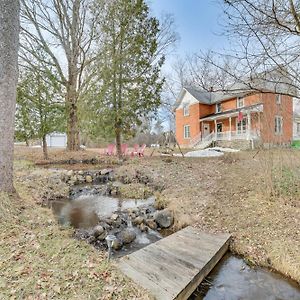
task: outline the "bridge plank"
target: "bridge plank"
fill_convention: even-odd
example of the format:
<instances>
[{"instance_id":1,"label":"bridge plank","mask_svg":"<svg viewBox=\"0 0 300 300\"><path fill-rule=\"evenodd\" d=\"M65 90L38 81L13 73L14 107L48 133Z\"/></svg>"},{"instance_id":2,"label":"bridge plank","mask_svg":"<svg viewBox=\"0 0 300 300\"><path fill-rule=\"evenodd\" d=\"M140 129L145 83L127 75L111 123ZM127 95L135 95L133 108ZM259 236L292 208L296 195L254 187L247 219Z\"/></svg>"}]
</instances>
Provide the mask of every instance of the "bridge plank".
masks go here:
<instances>
[{"instance_id":1,"label":"bridge plank","mask_svg":"<svg viewBox=\"0 0 300 300\"><path fill-rule=\"evenodd\" d=\"M146 289L158 300L187 299L227 251L229 244L230 235L226 234L210 234L202 232L190 226L173 234L129 255L122 258L118 263L119 268L129 277Z\"/></svg>"}]
</instances>

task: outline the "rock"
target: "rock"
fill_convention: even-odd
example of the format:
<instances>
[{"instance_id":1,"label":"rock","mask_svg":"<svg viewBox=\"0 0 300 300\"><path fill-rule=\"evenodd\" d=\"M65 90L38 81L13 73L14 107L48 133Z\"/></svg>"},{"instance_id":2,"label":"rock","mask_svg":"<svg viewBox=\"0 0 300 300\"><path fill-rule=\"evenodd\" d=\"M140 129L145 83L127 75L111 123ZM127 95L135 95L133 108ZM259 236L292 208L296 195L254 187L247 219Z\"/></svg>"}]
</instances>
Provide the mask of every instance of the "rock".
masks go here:
<instances>
[{"instance_id":1,"label":"rock","mask_svg":"<svg viewBox=\"0 0 300 300\"><path fill-rule=\"evenodd\" d=\"M81 183L85 182L85 177L81 175L77 175L77 180Z\"/></svg>"},{"instance_id":2,"label":"rock","mask_svg":"<svg viewBox=\"0 0 300 300\"><path fill-rule=\"evenodd\" d=\"M95 238L96 236L96 238L102 234L103 234L104 230L105 231L103 227L100 225L96 225L98 226L95 226L92 233Z\"/></svg>"},{"instance_id":3,"label":"rock","mask_svg":"<svg viewBox=\"0 0 300 300\"><path fill-rule=\"evenodd\" d=\"M113 241L112 248L115 250L120 250L122 248L123 244L121 240L119 239L117 239Z\"/></svg>"},{"instance_id":4,"label":"rock","mask_svg":"<svg viewBox=\"0 0 300 300\"><path fill-rule=\"evenodd\" d=\"M93 181L93 180L92 176L88 175L85 177L85 181L88 183L92 183Z\"/></svg>"},{"instance_id":5,"label":"rock","mask_svg":"<svg viewBox=\"0 0 300 300\"><path fill-rule=\"evenodd\" d=\"M110 220L116 221L118 219L119 215L115 213L113 215L112 214L110 218L112 219Z\"/></svg>"},{"instance_id":6,"label":"rock","mask_svg":"<svg viewBox=\"0 0 300 300\"><path fill-rule=\"evenodd\" d=\"M74 172L75 171L71 170L69 171L68 171L66 175L70 177L74 176Z\"/></svg>"},{"instance_id":7,"label":"rock","mask_svg":"<svg viewBox=\"0 0 300 300\"><path fill-rule=\"evenodd\" d=\"M109 225L111 226L111 224L112 226L114 221L111 219L106 219L105 222Z\"/></svg>"},{"instance_id":8,"label":"rock","mask_svg":"<svg viewBox=\"0 0 300 300\"><path fill-rule=\"evenodd\" d=\"M104 169L100 171L101 176L102 175L106 175L110 173L111 171L112 173L112 169Z\"/></svg>"},{"instance_id":9,"label":"rock","mask_svg":"<svg viewBox=\"0 0 300 300\"><path fill-rule=\"evenodd\" d=\"M152 219L147 219L145 222L148 227L154 230L158 229L157 228L157 224L154 219L150 218Z\"/></svg>"},{"instance_id":10,"label":"rock","mask_svg":"<svg viewBox=\"0 0 300 300\"><path fill-rule=\"evenodd\" d=\"M144 218L140 216L136 217L132 222L133 225L139 225L143 223L144 222Z\"/></svg>"},{"instance_id":11,"label":"rock","mask_svg":"<svg viewBox=\"0 0 300 300\"><path fill-rule=\"evenodd\" d=\"M119 217L117 220L113 221L113 224L112 225L117 228L118 228L122 225L122 221Z\"/></svg>"},{"instance_id":12,"label":"rock","mask_svg":"<svg viewBox=\"0 0 300 300\"><path fill-rule=\"evenodd\" d=\"M77 176L71 176L70 179L70 181L75 182L77 182Z\"/></svg>"},{"instance_id":13,"label":"rock","mask_svg":"<svg viewBox=\"0 0 300 300\"><path fill-rule=\"evenodd\" d=\"M83 175L84 173L82 170L80 171L78 171L78 175Z\"/></svg>"},{"instance_id":14,"label":"rock","mask_svg":"<svg viewBox=\"0 0 300 300\"><path fill-rule=\"evenodd\" d=\"M87 238L87 242L90 244L94 243L96 239L95 238L94 236L91 236Z\"/></svg>"},{"instance_id":15,"label":"rock","mask_svg":"<svg viewBox=\"0 0 300 300\"><path fill-rule=\"evenodd\" d=\"M154 215L154 219L158 225L162 228L166 228L170 227L173 223L174 222L174 218L173 214L170 210L166 209L159 211L157 211Z\"/></svg>"},{"instance_id":16,"label":"rock","mask_svg":"<svg viewBox=\"0 0 300 300\"><path fill-rule=\"evenodd\" d=\"M149 228L144 224L143 223L139 225L140 230L143 232L148 232Z\"/></svg>"},{"instance_id":17,"label":"rock","mask_svg":"<svg viewBox=\"0 0 300 300\"><path fill-rule=\"evenodd\" d=\"M136 233L132 230L128 229L126 229L122 231L118 234L118 238L125 244L128 244L134 241L136 237Z\"/></svg>"},{"instance_id":18,"label":"rock","mask_svg":"<svg viewBox=\"0 0 300 300\"><path fill-rule=\"evenodd\" d=\"M134 219L138 216L134 213L130 213L129 216L131 219Z\"/></svg>"},{"instance_id":19,"label":"rock","mask_svg":"<svg viewBox=\"0 0 300 300\"><path fill-rule=\"evenodd\" d=\"M105 240L106 236L107 236L107 232L105 230L102 234L97 237L97 239L102 241Z\"/></svg>"}]
</instances>

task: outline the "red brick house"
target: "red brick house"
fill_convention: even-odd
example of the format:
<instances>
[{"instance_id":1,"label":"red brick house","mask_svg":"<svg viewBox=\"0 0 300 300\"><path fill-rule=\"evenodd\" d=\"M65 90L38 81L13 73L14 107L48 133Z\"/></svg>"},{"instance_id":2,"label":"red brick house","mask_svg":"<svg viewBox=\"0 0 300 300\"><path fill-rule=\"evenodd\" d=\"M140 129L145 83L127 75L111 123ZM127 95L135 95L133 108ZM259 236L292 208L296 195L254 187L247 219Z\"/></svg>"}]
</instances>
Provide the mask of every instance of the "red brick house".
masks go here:
<instances>
[{"instance_id":1,"label":"red brick house","mask_svg":"<svg viewBox=\"0 0 300 300\"><path fill-rule=\"evenodd\" d=\"M292 141L293 135L293 102L292 97L268 92L247 91L238 93L210 92L202 91L192 87L185 87L182 90L176 102L175 110L176 116L176 137L179 144L184 147L206 147L213 142L219 145L243 148L253 147L259 144L267 145L288 144Z\"/></svg>"}]
</instances>

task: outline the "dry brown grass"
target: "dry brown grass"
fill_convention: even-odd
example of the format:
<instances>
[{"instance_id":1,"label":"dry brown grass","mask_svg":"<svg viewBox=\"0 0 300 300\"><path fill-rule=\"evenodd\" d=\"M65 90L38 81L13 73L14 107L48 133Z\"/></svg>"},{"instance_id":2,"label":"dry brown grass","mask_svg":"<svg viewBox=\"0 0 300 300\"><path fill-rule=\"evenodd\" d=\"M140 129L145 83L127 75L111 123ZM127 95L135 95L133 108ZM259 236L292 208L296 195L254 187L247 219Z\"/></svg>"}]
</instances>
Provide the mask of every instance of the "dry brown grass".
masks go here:
<instances>
[{"instance_id":1,"label":"dry brown grass","mask_svg":"<svg viewBox=\"0 0 300 300\"><path fill-rule=\"evenodd\" d=\"M96 250L84 242L78 241L72 238L73 231L69 228L63 228L58 225L51 211L36 204L36 199L31 198L34 188L33 182L29 187L26 182L20 181L18 172L23 172L23 167L17 164L16 186L20 199L1 194L0 204L0 299L135 299L148 299L147 293L141 290L119 273L112 263L107 263L106 253ZM35 184L39 186L38 177ZM28 175L33 170L27 170Z\"/></svg>"},{"instance_id":2,"label":"dry brown grass","mask_svg":"<svg viewBox=\"0 0 300 300\"><path fill-rule=\"evenodd\" d=\"M274 269L300 282L300 256L300 231L300 200L297 186L300 182L300 176L297 175L300 169L300 153L293 150L286 149L282 150L262 151L258 153L251 151L229 154L219 158L190 158L186 159L174 158L167 162L159 157L140 161L140 165L134 165L129 162L118 170L138 169L147 174L158 184L163 185L164 189L161 194L170 209L174 211L176 218L176 229L190 224L211 232L230 232L233 237L232 250L246 258L250 262Z\"/></svg>"},{"instance_id":3,"label":"dry brown grass","mask_svg":"<svg viewBox=\"0 0 300 300\"><path fill-rule=\"evenodd\" d=\"M161 198L176 215L176 229L192 224L206 231L215 232L230 232L233 237L231 249L244 257L250 262L272 268L300 282L300 259L299 255L300 251L300 201L299 196L300 176L300 152L296 150L280 149L269 151L249 151L224 155L218 158L186 158L174 157L167 160L160 157L147 157L140 159L130 159L121 166L115 166L118 177L134 178L137 172L150 178L152 186L157 186L161 192ZM60 157L58 151L56 156Z\"/></svg>"}]
</instances>

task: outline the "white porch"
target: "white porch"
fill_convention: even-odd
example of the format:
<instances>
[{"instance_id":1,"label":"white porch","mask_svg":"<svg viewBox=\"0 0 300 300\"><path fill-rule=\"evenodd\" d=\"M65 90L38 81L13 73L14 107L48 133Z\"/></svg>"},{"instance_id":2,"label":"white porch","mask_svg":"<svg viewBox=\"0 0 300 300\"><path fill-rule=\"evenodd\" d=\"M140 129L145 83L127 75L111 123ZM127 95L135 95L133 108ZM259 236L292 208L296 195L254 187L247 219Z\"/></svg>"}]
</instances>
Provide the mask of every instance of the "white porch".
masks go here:
<instances>
[{"instance_id":1,"label":"white porch","mask_svg":"<svg viewBox=\"0 0 300 300\"><path fill-rule=\"evenodd\" d=\"M260 139L260 114L263 110L263 104L257 104L255 105L239 109L232 110L227 112L219 113L200 119L200 125L201 131L199 135L195 137L191 142L191 146L194 147L202 145L206 147L212 142L220 141L243 140L256 140ZM255 121L256 124L252 124L253 120L253 117L256 112L257 119ZM237 120L240 113L243 115L241 120Z\"/></svg>"}]
</instances>

